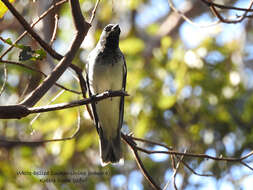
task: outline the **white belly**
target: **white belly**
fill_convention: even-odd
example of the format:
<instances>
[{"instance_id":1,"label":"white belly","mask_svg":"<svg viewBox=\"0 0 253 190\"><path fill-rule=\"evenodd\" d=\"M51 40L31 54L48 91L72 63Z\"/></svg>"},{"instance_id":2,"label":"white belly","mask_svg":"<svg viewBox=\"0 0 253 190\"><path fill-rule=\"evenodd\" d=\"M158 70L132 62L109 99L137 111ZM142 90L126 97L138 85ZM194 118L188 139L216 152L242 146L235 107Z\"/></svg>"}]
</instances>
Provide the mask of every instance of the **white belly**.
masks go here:
<instances>
[{"instance_id":1,"label":"white belly","mask_svg":"<svg viewBox=\"0 0 253 190\"><path fill-rule=\"evenodd\" d=\"M105 91L112 90L122 90L123 72L123 58L120 63L114 64L96 64L90 65L89 76L90 89L92 94L96 94L101 93ZM120 103L120 97L115 97L113 98L108 98L104 100L100 101L96 103L96 109L100 124L102 127L105 136L109 137L108 138L116 136L119 123Z\"/></svg>"}]
</instances>

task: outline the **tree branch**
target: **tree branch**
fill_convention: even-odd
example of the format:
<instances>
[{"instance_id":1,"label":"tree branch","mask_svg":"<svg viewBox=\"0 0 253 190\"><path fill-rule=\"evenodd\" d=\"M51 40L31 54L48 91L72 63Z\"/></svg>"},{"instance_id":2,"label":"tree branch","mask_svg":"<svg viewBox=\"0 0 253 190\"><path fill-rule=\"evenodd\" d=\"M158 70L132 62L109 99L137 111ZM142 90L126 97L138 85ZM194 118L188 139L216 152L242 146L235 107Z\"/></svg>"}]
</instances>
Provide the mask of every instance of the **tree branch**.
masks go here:
<instances>
[{"instance_id":1,"label":"tree branch","mask_svg":"<svg viewBox=\"0 0 253 190\"><path fill-rule=\"evenodd\" d=\"M2 0L3 2L24 27L27 31L45 50L53 57L61 61L54 69L50 75L44 80L44 82L37 87L22 103L27 106L32 106L36 104L39 100L58 79L63 73L69 65L75 72L78 72L79 80L84 81L82 74L83 73L76 69L77 66L74 66L71 62L73 59L76 52L79 48L91 25L85 21L82 15L79 3L80 2L76 0L74 1L70 1L73 18L74 24L76 28L76 33L75 38L68 53L63 57L52 49L39 35L37 35L25 20L7 0ZM81 85L81 89L86 89L86 85Z\"/></svg>"},{"instance_id":2,"label":"tree branch","mask_svg":"<svg viewBox=\"0 0 253 190\"><path fill-rule=\"evenodd\" d=\"M236 7L224 5L219 4L212 2L214 1L208 0L199 0L201 1L209 7L214 6L221 9L233 10L242 11L253 12L253 9L249 9Z\"/></svg>"},{"instance_id":3,"label":"tree branch","mask_svg":"<svg viewBox=\"0 0 253 190\"><path fill-rule=\"evenodd\" d=\"M4 65L4 81L2 86L0 90L0 97L4 91L5 90L8 78L8 72L6 62Z\"/></svg>"},{"instance_id":4,"label":"tree branch","mask_svg":"<svg viewBox=\"0 0 253 190\"><path fill-rule=\"evenodd\" d=\"M97 0L94 8L92 12L92 15L89 22L91 25L95 17L96 13L96 11L100 2L100 0Z\"/></svg>"},{"instance_id":5,"label":"tree branch","mask_svg":"<svg viewBox=\"0 0 253 190\"><path fill-rule=\"evenodd\" d=\"M122 96L128 96L128 94L124 91L121 90L117 91L109 91L93 96L89 98L75 101L68 103L64 103L51 105L40 107L35 107L29 108L23 105L14 105L0 106L0 119L19 119L33 113L39 113L53 111L59 110L76 107L78 106L85 105L111 97Z\"/></svg>"},{"instance_id":6,"label":"tree branch","mask_svg":"<svg viewBox=\"0 0 253 190\"><path fill-rule=\"evenodd\" d=\"M132 150L134 155L139 168L140 168L141 171L144 176L152 187L154 189L161 190L161 188L160 188L149 174L141 160L138 154L138 150L136 148L136 143L133 141L132 136L124 135L122 132L121 135L122 138L127 144L131 149Z\"/></svg>"},{"instance_id":7,"label":"tree branch","mask_svg":"<svg viewBox=\"0 0 253 190\"><path fill-rule=\"evenodd\" d=\"M177 157L178 161L177 165L174 164L174 188L177 188L175 182L175 176L177 172L180 163L182 163L194 174L200 176L206 176L206 177L211 176L213 175L207 174L199 174L189 167L189 165L183 161L183 157L190 157L208 159L219 161L238 162L238 163L243 165L253 171L253 167L249 166L248 164L243 161L253 155L253 151L244 156L239 158L229 157L221 157L223 156L217 157L211 156L204 154L200 154L181 152L175 151L170 147L166 145L153 141L148 140L134 137L131 135L126 135L122 133L121 132L121 136L125 143L130 147L133 152L135 156L136 161L140 169L144 176L150 184L154 189L160 189L160 187L156 185L156 184L148 172L145 168L140 158L139 159L138 151L145 152L143 153L150 154L165 154L172 155ZM136 143L135 141L139 141L150 144L162 146L168 149L168 151L153 151L139 147ZM166 183L165 187L168 185Z\"/></svg>"},{"instance_id":8,"label":"tree branch","mask_svg":"<svg viewBox=\"0 0 253 190\"><path fill-rule=\"evenodd\" d=\"M31 24L30 27L32 28L41 20L52 11L57 7L68 1L69 0L63 0L58 2L54 5L53 5L41 15L40 15L38 19ZM15 41L12 45L12 46L9 47L0 57L1 60L14 46L16 44L28 33L28 31L24 31Z\"/></svg>"},{"instance_id":9,"label":"tree branch","mask_svg":"<svg viewBox=\"0 0 253 190\"><path fill-rule=\"evenodd\" d=\"M70 49L57 66L55 67L50 75L23 101L20 103L22 104L30 107L36 104L44 95L59 78L61 76L71 63L74 58L75 55L80 46L90 27L90 26L83 18L78 0L72 0L70 1L74 24L76 29L76 35Z\"/></svg>"},{"instance_id":10,"label":"tree branch","mask_svg":"<svg viewBox=\"0 0 253 190\"><path fill-rule=\"evenodd\" d=\"M230 6L226 6L214 3L212 1L208 0L200 0L208 6L214 15L215 16L222 22L224 23L233 24L241 22L246 18L248 18L247 15L249 12L253 12L253 10L251 8L253 4L253 1L250 1L248 9L241 8ZM222 16L218 11L216 8L218 8L230 10L244 11L244 14L240 16L236 19L227 19Z\"/></svg>"},{"instance_id":11,"label":"tree branch","mask_svg":"<svg viewBox=\"0 0 253 190\"><path fill-rule=\"evenodd\" d=\"M23 17L23 16L18 13L18 12L12 5L8 0L1 0L5 5L11 12L24 28L42 47L54 57L58 57L58 59L61 59L61 55L56 52L43 40L42 39L30 26L27 22Z\"/></svg>"}]
</instances>

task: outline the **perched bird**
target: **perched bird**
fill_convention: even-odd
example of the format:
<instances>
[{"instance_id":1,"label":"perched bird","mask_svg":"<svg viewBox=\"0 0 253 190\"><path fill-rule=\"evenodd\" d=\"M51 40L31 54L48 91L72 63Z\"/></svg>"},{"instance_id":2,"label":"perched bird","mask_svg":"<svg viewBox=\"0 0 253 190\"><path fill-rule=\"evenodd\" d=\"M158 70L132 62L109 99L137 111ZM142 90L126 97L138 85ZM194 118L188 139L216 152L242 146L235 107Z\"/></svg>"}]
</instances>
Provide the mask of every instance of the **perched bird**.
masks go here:
<instances>
[{"instance_id":1,"label":"perched bird","mask_svg":"<svg viewBox=\"0 0 253 190\"><path fill-rule=\"evenodd\" d=\"M86 70L87 84L90 96L107 91L120 90L125 90L126 86L126 82L127 70L124 56L119 47L119 38L121 30L118 24L110 24L105 27L95 48L91 52L88 57L88 62ZM96 102L92 104L92 110L94 119L99 137L101 163L103 167L109 163L116 163L120 161L122 157L121 144L121 138L120 131L123 123L124 107L124 96L109 98Z\"/></svg>"}]
</instances>

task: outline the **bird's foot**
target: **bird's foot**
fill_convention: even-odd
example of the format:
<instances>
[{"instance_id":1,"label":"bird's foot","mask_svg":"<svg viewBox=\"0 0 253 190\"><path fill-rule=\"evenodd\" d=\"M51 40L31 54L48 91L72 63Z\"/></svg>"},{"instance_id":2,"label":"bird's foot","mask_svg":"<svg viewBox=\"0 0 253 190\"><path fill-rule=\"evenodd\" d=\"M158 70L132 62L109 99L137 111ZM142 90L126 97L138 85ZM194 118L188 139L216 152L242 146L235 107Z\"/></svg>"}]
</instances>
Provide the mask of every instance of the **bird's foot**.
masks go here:
<instances>
[{"instance_id":1,"label":"bird's foot","mask_svg":"<svg viewBox=\"0 0 253 190\"><path fill-rule=\"evenodd\" d=\"M112 90L107 90L106 92L109 96L113 91ZM112 97L110 99L112 102Z\"/></svg>"}]
</instances>

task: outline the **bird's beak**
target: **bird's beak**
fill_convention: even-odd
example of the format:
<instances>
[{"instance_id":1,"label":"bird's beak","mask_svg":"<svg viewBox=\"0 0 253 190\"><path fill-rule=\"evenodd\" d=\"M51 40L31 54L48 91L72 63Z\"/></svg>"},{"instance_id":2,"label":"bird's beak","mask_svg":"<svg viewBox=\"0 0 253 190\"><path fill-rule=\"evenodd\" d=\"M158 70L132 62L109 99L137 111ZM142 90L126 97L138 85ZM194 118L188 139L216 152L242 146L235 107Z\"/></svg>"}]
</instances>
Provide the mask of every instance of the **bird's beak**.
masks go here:
<instances>
[{"instance_id":1,"label":"bird's beak","mask_svg":"<svg viewBox=\"0 0 253 190\"><path fill-rule=\"evenodd\" d=\"M120 30L119 24L115 24L112 28L113 31Z\"/></svg>"}]
</instances>

